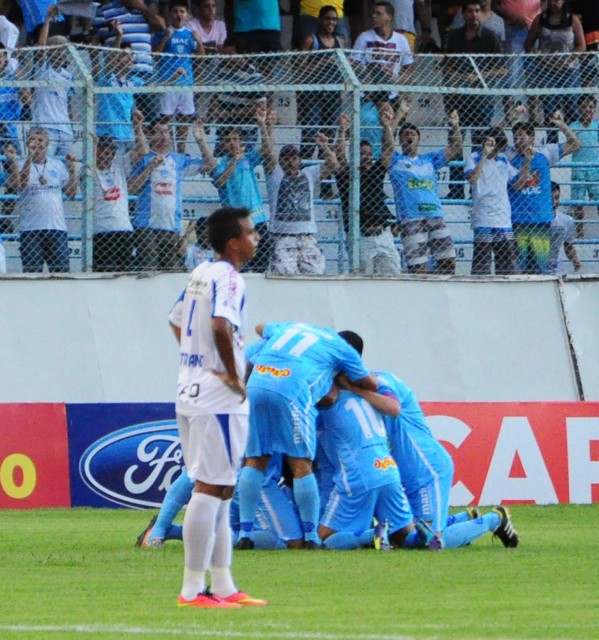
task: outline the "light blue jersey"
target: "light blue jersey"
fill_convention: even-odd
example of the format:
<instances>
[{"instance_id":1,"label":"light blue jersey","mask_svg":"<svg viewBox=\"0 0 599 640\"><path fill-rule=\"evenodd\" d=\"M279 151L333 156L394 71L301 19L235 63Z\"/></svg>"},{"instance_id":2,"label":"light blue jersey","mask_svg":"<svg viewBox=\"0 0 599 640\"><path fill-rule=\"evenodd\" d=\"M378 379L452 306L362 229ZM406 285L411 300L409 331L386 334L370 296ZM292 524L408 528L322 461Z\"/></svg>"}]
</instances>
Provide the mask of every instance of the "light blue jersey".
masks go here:
<instances>
[{"instance_id":1,"label":"light blue jersey","mask_svg":"<svg viewBox=\"0 0 599 640\"><path fill-rule=\"evenodd\" d=\"M397 216L399 220L438 217L443 217L441 201L438 194L437 171L448 164L443 149L412 157L397 152L393 155L389 172L389 176L393 189Z\"/></svg>"},{"instance_id":2,"label":"light blue jersey","mask_svg":"<svg viewBox=\"0 0 599 640\"><path fill-rule=\"evenodd\" d=\"M252 407L246 453L247 457L257 457L275 452L284 453L292 457L314 459L316 448L316 436L315 423L317 413L316 404L331 389L335 375L342 370L353 381L367 377L368 373L356 351L333 330L300 323L270 323L264 326L263 337L268 340L254 361L254 366L247 385L247 393Z\"/></svg>"},{"instance_id":3,"label":"light blue jersey","mask_svg":"<svg viewBox=\"0 0 599 640\"><path fill-rule=\"evenodd\" d=\"M551 195L551 168L563 155L563 144L547 144L538 148L535 153L530 164L529 177L526 181L524 187L520 190L510 187L508 191L512 212L512 220L513 224L550 223L553 218L553 209ZM524 155L516 153L514 149L508 149L506 154L515 168L519 171L524 163Z\"/></svg>"},{"instance_id":4,"label":"light blue jersey","mask_svg":"<svg viewBox=\"0 0 599 640\"><path fill-rule=\"evenodd\" d=\"M191 86L194 84L193 65L193 60L190 56L196 52L198 45L191 32L186 26L175 30L167 42L162 53L171 55L164 55L159 57L157 66L156 77L157 82L162 83L170 81L176 71L181 68L185 71L185 75L178 77L174 84L177 86ZM165 32L154 34L151 45L156 46L162 39Z\"/></svg>"},{"instance_id":5,"label":"light blue jersey","mask_svg":"<svg viewBox=\"0 0 599 640\"><path fill-rule=\"evenodd\" d=\"M570 124L570 128L574 131L581 144L580 148L572 154L572 161L581 165L586 164L595 165L599 164L599 120L593 120L586 128L581 121L577 121ZM599 174L599 166L589 167ZM579 168L585 168L581 166L573 168L573 172Z\"/></svg>"},{"instance_id":6,"label":"light blue jersey","mask_svg":"<svg viewBox=\"0 0 599 640\"><path fill-rule=\"evenodd\" d=\"M136 203L134 223L134 228L146 228L167 230L180 232L183 209L181 184L183 179L186 175L194 175L200 173L202 169L202 160L182 154L169 153L164 156L164 162L154 169L144 185ZM131 177L140 175L156 155L153 151L143 157L132 170Z\"/></svg>"},{"instance_id":7,"label":"light blue jersey","mask_svg":"<svg viewBox=\"0 0 599 640\"><path fill-rule=\"evenodd\" d=\"M389 449L383 416L372 407L366 400L348 391L341 391L337 402L329 408L320 410L317 422L318 438L326 457L334 467L333 483L337 490L352 496L386 485L400 482L396 461L392 457ZM384 393L383 388L378 391Z\"/></svg>"},{"instance_id":8,"label":"light blue jersey","mask_svg":"<svg viewBox=\"0 0 599 640\"><path fill-rule=\"evenodd\" d=\"M444 447L435 439L428 426L421 408L412 391L405 383L389 372L375 372L379 383L388 386L399 400L401 407L400 415L395 418L385 417L385 424L391 448L391 452L398 464L403 484L408 494L424 486L440 475L453 474L453 462Z\"/></svg>"},{"instance_id":9,"label":"light blue jersey","mask_svg":"<svg viewBox=\"0 0 599 640\"><path fill-rule=\"evenodd\" d=\"M257 387L275 392L292 401L303 400L313 407L331 388L334 376L342 370L352 381L367 377L368 373L356 351L332 329L301 323L267 323L264 328L263 335L268 341L256 359L253 371L248 382L248 388Z\"/></svg>"},{"instance_id":10,"label":"light blue jersey","mask_svg":"<svg viewBox=\"0 0 599 640\"><path fill-rule=\"evenodd\" d=\"M244 154L243 158L238 161L232 174L224 184L217 188L222 206L243 207L249 208L254 224L266 222L266 211L263 199L259 189L258 182L254 171L256 167L262 164L262 157L257 150L253 149ZM213 173L213 180L223 174L233 159L225 156L217 159L217 165Z\"/></svg>"},{"instance_id":11,"label":"light blue jersey","mask_svg":"<svg viewBox=\"0 0 599 640\"><path fill-rule=\"evenodd\" d=\"M107 135L120 142L132 142L134 138L134 131L132 123L132 113L135 106L135 101L133 93L126 92L122 93L97 94L97 122L96 131L97 135ZM139 77L132 75L125 78L119 78L115 73L107 75L103 71L98 75L97 85L104 87L136 87L144 85L144 81Z\"/></svg>"}]
</instances>

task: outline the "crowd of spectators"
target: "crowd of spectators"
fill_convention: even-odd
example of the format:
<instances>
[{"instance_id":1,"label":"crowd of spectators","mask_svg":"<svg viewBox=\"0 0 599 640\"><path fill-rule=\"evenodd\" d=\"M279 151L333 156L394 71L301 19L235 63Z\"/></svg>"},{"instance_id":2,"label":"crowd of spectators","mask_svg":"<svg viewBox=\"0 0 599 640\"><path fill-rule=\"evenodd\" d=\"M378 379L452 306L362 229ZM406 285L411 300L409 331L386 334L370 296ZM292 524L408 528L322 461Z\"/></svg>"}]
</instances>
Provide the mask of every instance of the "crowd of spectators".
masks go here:
<instances>
[{"instance_id":1,"label":"crowd of spectators","mask_svg":"<svg viewBox=\"0 0 599 640\"><path fill-rule=\"evenodd\" d=\"M69 271L68 234L63 197L73 198L87 175L74 159L73 75L66 44L84 43L96 86L121 90L97 94L95 134L93 268L98 271L181 269L186 252L182 184L186 176L202 173L211 179L222 205L249 206L263 243L250 269L285 274L321 274L326 270L314 212L315 197L340 197L348 233L351 173L345 141L351 127L340 92L297 92L298 146L284 141L277 157L276 118L269 94L243 91L221 92L209 97L178 89L203 82L235 86L267 84L277 70L271 59L253 59L250 54L283 52L282 17L293 17L292 48L304 52L352 48L350 59L357 76L365 83L387 85L409 80L417 68L415 53L444 52L451 54L545 53L551 57L519 57L499 65L482 59L476 70L465 57L444 57L441 74L448 86L477 88L481 80L495 86L574 87L597 85L597 58L562 54L598 51L599 12L594 3L559 0L480 0L433 3L429 0L355 1L273 0L111 0L94 7L92 2L68 3L26 0L0 0L0 82L20 79L21 47L34 46L27 79L40 81L32 90L0 85L1 146L5 200L0 219L0 270L4 267L1 234L18 229L23 271ZM450 129L447 148L420 154L421 131L408 120L409 107L395 90L364 93L360 109L360 227L363 249L361 268L365 273L397 273L402 265L388 253L394 236L401 236L404 262L409 272L455 273L455 248L444 219L437 180L439 169L450 164L450 199L472 198L475 257L472 273L488 273L495 253L495 273L547 273L550 269L550 238L554 209L549 200L550 166L573 152L572 199L598 201L599 138L595 96L567 91L524 103L518 96L504 97L501 127L492 127L497 105L493 96L446 94L444 106ZM300 58L301 72L323 84L340 82L338 65L326 56ZM489 189L497 199L502 226L487 225ZM584 207L574 207L575 237L583 238ZM535 150L535 126L547 128L547 144ZM384 185L387 174L393 191L395 214L388 208ZM257 180L255 168L261 166L267 181L267 202ZM158 95L136 94L136 88L150 85L160 89ZM201 151L195 158L187 153L189 133ZM206 140L207 125L217 127L214 149ZM470 131L471 157L464 157L463 134ZM512 129L514 148L508 148L504 128ZM15 124L30 121L21 134Z\"/></svg>"}]
</instances>

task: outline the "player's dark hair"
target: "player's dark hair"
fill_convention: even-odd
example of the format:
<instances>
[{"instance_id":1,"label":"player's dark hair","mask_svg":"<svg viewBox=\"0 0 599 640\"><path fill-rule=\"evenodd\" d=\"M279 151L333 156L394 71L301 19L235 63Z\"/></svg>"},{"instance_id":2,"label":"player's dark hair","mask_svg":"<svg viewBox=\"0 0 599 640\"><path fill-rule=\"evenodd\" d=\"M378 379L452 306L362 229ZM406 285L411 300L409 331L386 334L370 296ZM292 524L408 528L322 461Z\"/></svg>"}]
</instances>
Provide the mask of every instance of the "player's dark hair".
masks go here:
<instances>
[{"instance_id":1,"label":"player's dark hair","mask_svg":"<svg viewBox=\"0 0 599 640\"><path fill-rule=\"evenodd\" d=\"M334 6L330 5L325 5L320 8L318 16L319 19L323 18L324 15L329 12L333 12L337 15L338 15L338 11L337 10Z\"/></svg>"},{"instance_id":2,"label":"player's dark hair","mask_svg":"<svg viewBox=\"0 0 599 640\"><path fill-rule=\"evenodd\" d=\"M551 181L551 192L557 191L560 192L561 190L560 186L557 182L553 181Z\"/></svg>"},{"instance_id":3,"label":"player's dark hair","mask_svg":"<svg viewBox=\"0 0 599 640\"><path fill-rule=\"evenodd\" d=\"M590 101L595 104L597 104L597 100L595 96L591 94L583 94L578 97L577 103L579 106L588 101Z\"/></svg>"},{"instance_id":4,"label":"player's dark hair","mask_svg":"<svg viewBox=\"0 0 599 640\"><path fill-rule=\"evenodd\" d=\"M535 129L533 124L529 122L516 122L512 128L512 131L514 135L521 130L525 132L529 136L535 136Z\"/></svg>"},{"instance_id":5,"label":"player's dark hair","mask_svg":"<svg viewBox=\"0 0 599 640\"><path fill-rule=\"evenodd\" d=\"M350 330L344 330L337 333L342 338L352 347L357 351L360 356L362 355L364 345L363 340L360 335Z\"/></svg>"},{"instance_id":6,"label":"player's dark hair","mask_svg":"<svg viewBox=\"0 0 599 640\"><path fill-rule=\"evenodd\" d=\"M412 130L416 132L419 138L420 138L420 131L418 127L414 124L409 122L405 122L401 127L399 131L399 137L404 131L411 130Z\"/></svg>"},{"instance_id":7,"label":"player's dark hair","mask_svg":"<svg viewBox=\"0 0 599 640\"><path fill-rule=\"evenodd\" d=\"M360 147L367 146L371 148L372 148L372 145L370 141L366 139L362 139L360 142Z\"/></svg>"},{"instance_id":8,"label":"player's dark hair","mask_svg":"<svg viewBox=\"0 0 599 640\"><path fill-rule=\"evenodd\" d=\"M240 238L243 233L243 228L239 220L250 217L250 212L248 208L242 207L223 207L213 212L208 218L208 240L210 245L216 253L223 253L229 240L235 238Z\"/></svg>"},{"instance_id":9,"label":"player's dark hair","mask_svg":"<svg viewBox=\"0 0 599 640\"><path fill-rule=\"evenodd\" d=\"M189 9L189 4L187 0L170 0L168 7L169 11L170 11L176 7L184 7L189 13L190 7Z\"/></svg>"},{"instance_id":10,"label":"player's dark hair","mask_svg":"<svg viewBox=\"0 0 599 640\"><path fill-rule=\"evenodd\" d=\"M391 18L395 18L395 9L393 5L385 0L381 0L374 3L375 8L376 6L383 7Z\"/></svg>"},{"instance_id":11,"label":"player's dark hair","mask_svg":"<svg viewBox=\"0 0 599 640\"><path fill-rule=\"evenodd\" d=\"M498 150L501 151L505 149L508 143L508 140L506 135L502 128L498 127L491 127L485 132L484 137L487 138L493 138L495 141Z\"/></svg>"},{"instance_id":12,"label":"player's dark hair","mask_svg":"<svg viewBox=\"0 0 599 640\"><path fill-rule=\"evenodd\" d=\"M478 5L480 9L482 6L481 0L463 0L461 6L462 11L464 12L470 4L471 5Z\"/></svg>"},{"instance_id":13,"label":"player's dark hair","mask_svg":"<svg viewBox=\"0 0 599 640\"><path fill-rule=\"evenodd\" d=\"M169 116L161 115L154 118L149 122L148 127L148 131L151 133L157 125L171 125L171 119Z\"/></svg>"}]
</instances>

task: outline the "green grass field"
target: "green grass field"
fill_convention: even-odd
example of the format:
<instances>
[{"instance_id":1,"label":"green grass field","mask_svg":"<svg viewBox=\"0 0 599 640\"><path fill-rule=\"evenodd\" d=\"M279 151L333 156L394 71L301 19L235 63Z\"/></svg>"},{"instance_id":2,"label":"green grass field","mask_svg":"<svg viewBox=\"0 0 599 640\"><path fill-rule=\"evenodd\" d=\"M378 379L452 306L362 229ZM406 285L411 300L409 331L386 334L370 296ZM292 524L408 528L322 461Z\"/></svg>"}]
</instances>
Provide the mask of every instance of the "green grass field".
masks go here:
<instances>
[{"instance_id":1,"label":"green grass field","mask_svg":"<svg viewBox=\"0 0 599 640\"><path fill-rule=\"evenodd\" d=\"M135 538L148 521L147 511L73 509L69 510L8 511L0 512L0 564L1 570L0 639L139 638L275 638L305 640L368 640L426 638L560 638L599 638L599 504L591 506L512 507L512 516L522 538L518 549L506 549L489 535L467 548L442 553L362 550L351 552L299 551L235 552L234 573L239 586L256 596L270 599L269 607L225 611L178 609L176 603L182 572L182 543L172 542L160 551L134 549Z\"/></svg>"}]
</instances>

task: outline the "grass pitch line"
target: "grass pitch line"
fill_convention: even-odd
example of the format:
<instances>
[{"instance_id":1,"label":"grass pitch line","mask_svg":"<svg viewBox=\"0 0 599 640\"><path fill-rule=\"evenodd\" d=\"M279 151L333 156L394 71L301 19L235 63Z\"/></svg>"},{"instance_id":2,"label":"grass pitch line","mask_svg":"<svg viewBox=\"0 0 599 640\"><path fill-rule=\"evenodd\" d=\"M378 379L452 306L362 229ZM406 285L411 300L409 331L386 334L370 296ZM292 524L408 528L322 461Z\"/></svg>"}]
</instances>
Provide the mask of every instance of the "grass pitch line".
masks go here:
<instances>
[{"instance_id":1,"label":"grass pitch line","mask_svg":"<svg viewBox=\"0 0 599 640\"><path fill-rule=\"evenodd\" d=\"M184 637L235 638L259 639L270 638L285 640L440 640L438 635L423 637L424 636L377 634L318 633L304 632L286 632L262 630L258 632L248 632L220 630L208 630L204 628L176 629L110 625L0 625L0 631L19 633L69 633L141 636L156 637L158 633L163 636ZM488 640L488 638L480 638L474 640ZM508 638L502 638L502 640L515 640Z\"/></svg>"}]
</instances>

